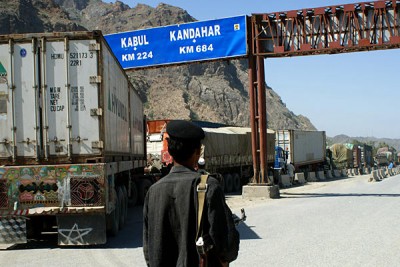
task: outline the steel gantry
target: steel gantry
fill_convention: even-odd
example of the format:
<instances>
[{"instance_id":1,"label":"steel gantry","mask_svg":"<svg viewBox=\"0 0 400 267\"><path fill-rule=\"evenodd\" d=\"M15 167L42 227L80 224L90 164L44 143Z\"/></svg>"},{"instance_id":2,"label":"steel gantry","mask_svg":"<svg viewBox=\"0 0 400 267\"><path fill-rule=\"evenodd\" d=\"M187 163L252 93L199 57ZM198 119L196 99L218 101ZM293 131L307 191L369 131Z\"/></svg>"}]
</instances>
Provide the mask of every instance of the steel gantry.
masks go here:
<instances>
[{"instance_id":1,"label":"steel gantry","mask_svg":"<svg viewBox=\"0 0 400 267\"><path fill-rule=\"evenodd\" d=\"M400 48L400 19L399 15L400 1L393 0L388 1L363 2L359 3L289 11L264 14L252 14L248 32L249 50L249 91L250 99L254 177L252 182L259 184L273 184L273 181L268 181L267 156L266 145L267 129L264 59L270 57L281 57L329 54Z\"/></svg>"}]
</instances>

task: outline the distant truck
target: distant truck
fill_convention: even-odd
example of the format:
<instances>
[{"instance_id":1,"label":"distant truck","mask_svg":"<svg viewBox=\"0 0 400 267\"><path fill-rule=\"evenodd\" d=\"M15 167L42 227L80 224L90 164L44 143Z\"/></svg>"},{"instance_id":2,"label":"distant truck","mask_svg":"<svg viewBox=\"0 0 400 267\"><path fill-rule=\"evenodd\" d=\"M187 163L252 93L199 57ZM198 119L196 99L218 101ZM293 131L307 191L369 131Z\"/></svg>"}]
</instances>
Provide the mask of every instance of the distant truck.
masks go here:
<instances>
[{"instance_id":1,"label":"distant truck","mask_svg":"<svg viewBox=\"0 0 400 267\"><path fill-rule=\"evenodd\" d=\"M363 166L364 167L372 167L374 164L372 153L372 146L364 144L362 145L360 145L361 153L361 163Z\"/></svg>"},{"instance_id":2,"label":"distant truck","mask_svg":"<svg viewBox=\"0 0 400 267\"><path fill-rule=\"evenodd\" d=\"M206 170L211 173L218 173L223 176L225 192L235 192L240 190L242 185L247 184L253 175L252 146L251 141L251 129L247 127L229 127L221 124L201 121L191 121L204 129L206 137L203 142L202 152L201 157L205 158ZM147 143L149 163L154 172L158 169L161 174L168 173L169 169L172 164L172 159L168 152L168 148L166 140L168 136L165 131L167 123L171 120L156 120L147 122L148 131L147 138ZM268 130L267 139L267 157L268 165L272 167L275 161L275 134L273 130Z\"/></svg>"},{"instance_id":3,"label":"distant truck","mask_svg":"<svg viewBox=\"0 0 400 267\"><path fill-rule=\"evenodd\" d=\"M390 158L390 154L389 156L387 153L381 152L383 153L376 154L375 158L375 162L377 166L388 166L390 162L388 158Z\"/></svg>"},{"instance_id":4,"label":"distant truck","mask_svg":"<svg viewBox=\"0 0 400 267\"><path fill-rule=\"evenodd\" d=\"M332 152L332 159L334 163L334 167L343 169L344 168L357 168L359 169L372 167L374 164L374 160L372 156L372 147L365 144L357 145L350 143L339 143L331 145L330 149Z\"/></svg>"},{"instance_id":5,"label":"distant truck","mask_svg":"<svg viewBox=\"0 0 400 267\"><path fill-rule=\"evenodd\" d=\"M277 130L275 133L276 151L282 153L284 156L277 157L277 163L280 157L280 164L274 168L281 168L285 170L288 163L291 163L295 166L296 172L308 172L312 171L323 170L326 159L326 136L325 131L314 131L292 130Z\"/></svg>"},{"instance_id":6,"label":"distant truck","mask_svg":"<svg viewBox=\"0 0 400 267\"><path fill-rule=\"evenodd\" d=\"M382 147L378 149L374 159L377 166L388 166L393 159L394 159L393 154L396 152L392 149L387 148L389 147Z\"/></svg>"},{"instance_id":7,"label":"distant truck","mask_svg":"<svg viewBox=\"0 0 400 267\"><path fill-rule=\"evenodd\" d=\"M344 145L349 149L352 151L352 159L348 167L346 168L361 168L362 163L361 152L361 147L358 145L350 143L345 143Z\"/></svg>"},{"instance_id":8,"label":"distant truck","mask_svg":"<svg viewBox=\"0 0 400 267\"><path fill-rule=\"evenodd\" d=\"M340 143L336 143L331 146L330 149L332 152L332 158L333 164L335 169L343 169L352 168L353 164L353 150L344 144Z\"/></svg>"},{"instance_id":9,"label":"distant truck","mask_svg":"<svg viewBox=\"0 0 400 267\"><path fill-rule=\"evenodd\" d=\"M116 235L123 226L127 217L128 204L134 204L138 198L142 200L149 186L155 181L155 177L144 172L146 165L146 137L143 104L99 31L89 32L77 32L0 35L0 243L23 243L45 231L58 231L58 245L85 245L106 243L106 232Z\"/></svg>"}]
</instances>

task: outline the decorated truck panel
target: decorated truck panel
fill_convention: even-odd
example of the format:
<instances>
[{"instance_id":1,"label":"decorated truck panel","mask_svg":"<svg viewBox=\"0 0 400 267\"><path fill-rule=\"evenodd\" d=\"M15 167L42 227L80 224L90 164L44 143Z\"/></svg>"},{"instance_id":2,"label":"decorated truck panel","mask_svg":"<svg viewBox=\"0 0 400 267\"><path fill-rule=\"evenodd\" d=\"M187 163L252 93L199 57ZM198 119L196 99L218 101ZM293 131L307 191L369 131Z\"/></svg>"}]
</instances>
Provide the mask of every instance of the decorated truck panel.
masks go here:
<instances>
[{"instance_id":1,"label":"decorated truck panel","mask_svg":"<svg viewBox=\"0 0 400 267\"><path fill-rule=\"evenodd\" d=\"M0 217L8 219L13 229L6 228L4 221L1 223L5 228L0 231L0 243L25 243L27 239L27 227L37 227L36 223L39 216L51 215L56 217L59 221L58 228L59 245L76 245L80 243L105 243L105 224L98 224L97 220L105 221L106 202L116 196L111 195L106 184L105 164L70 164L72 165L21 166L0 167ZM72 225L65 224L63 217L72 216L74 220ZM80 229L86 229L84 233L76 233ZM67 234L68 230L73 235Z\"/></svg>"},{"instance_id":2,"label":"decorated truck panel","mask_svg":"<svg viewBox=\"0 0 400 267\"><path fill-rule=\"evenodd\" d=\"M142 103L100 32L85 32L46 33L5 35L0 36L0 243L11 243L26 242L27 236L39 234L48 225L57 226L59 245L77 245L100 244L106 242L106 232L115 235L124 224L128 212L127 205L143 199L147 189L155 179L144 173L146 162L145 123Z\"/></svg>"}]
</instances>

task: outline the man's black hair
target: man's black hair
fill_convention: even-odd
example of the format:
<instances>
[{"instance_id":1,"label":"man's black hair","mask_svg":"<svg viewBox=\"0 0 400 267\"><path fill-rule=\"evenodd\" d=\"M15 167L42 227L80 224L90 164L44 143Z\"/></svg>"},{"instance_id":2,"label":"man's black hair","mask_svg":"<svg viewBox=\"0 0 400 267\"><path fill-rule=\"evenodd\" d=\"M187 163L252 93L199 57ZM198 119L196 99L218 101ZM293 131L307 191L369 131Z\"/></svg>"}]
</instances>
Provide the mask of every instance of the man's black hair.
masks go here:
<instances>
[{"instance_id":1,"label":"man's black hair","mask_svg":"<svg viewBox=\"0 0 400 267\"><path fill-rule=\"evenodd\" d=\"M174 160L180 163L185 161L194 153L196 149L200 149L201 147L201 140L197 139L183 139L170 137L167 139L168 145L168 151L170 155L174 158Z\"/></svg>"}]
</instances>

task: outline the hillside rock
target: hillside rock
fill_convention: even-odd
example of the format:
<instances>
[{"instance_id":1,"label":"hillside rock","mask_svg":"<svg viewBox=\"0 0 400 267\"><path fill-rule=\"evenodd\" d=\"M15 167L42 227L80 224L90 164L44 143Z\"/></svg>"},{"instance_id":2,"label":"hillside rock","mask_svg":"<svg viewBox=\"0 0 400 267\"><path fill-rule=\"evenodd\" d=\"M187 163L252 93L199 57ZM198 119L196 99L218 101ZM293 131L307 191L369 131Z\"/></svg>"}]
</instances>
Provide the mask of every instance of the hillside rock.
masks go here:
<instances>
[{"instance_id":1,"label":"hillside rock","mask_svg":"<svg viewBox=\"0 0 400 267\"><path fill-rule=\"evenodd\" d=\"M250 126L250 113L248 87L248 71L247 60L230 60L150 69L127 71L128 76L145 104L145 112L149 119L172 119L176 118L202 120L240 126ZM197 21L183 9L161 3L155 9L142 3L132 8L119 1L112 3L106 3L99 0L5 0L6 4L0 5L0 34L15 33L65 31L92 30L100 30L105 34L182 23ZM304 116L298 116L291 112L272 88L266 88L268 127L274 129L292 129L315 130L311 122Z\"/></svg>"},{"instance_id":2,"label":"hillside rock","mask_svg":"<svg viewBox=\"0 0 400 267\"><path fill-rule=\"evenodd\" d=\"M86 29L82 26L77 24L69 19L68 13L61 9L57 4L50 0L3 0L0 9L0 34L17 33L32 33L41 32L64 31L77 31Z\"/></svg>"}]
</instances>

